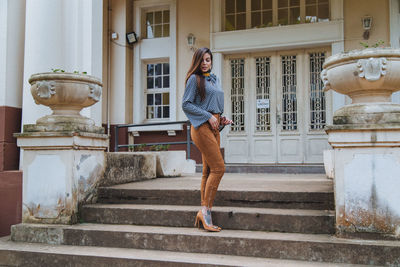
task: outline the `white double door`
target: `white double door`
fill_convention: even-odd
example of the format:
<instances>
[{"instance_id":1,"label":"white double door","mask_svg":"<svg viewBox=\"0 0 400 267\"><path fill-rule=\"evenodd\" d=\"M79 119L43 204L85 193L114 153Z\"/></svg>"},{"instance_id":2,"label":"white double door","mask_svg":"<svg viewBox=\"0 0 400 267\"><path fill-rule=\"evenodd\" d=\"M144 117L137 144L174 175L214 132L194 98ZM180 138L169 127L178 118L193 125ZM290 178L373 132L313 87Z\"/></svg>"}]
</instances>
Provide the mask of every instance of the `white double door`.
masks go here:
<instances>
[{"instance_id":1,"label":"white double door","mask_svg":"<svg viewBox=\"0 0 400 267\"><path fill-rule=\"evenodd\" d=\"M329 148L326 135L323 129L331 117L331 97L322 91L322 83L320 79L320 74L324 60L328 55L325 49L315 50L301 50L295 51L225 56L223 88L225 92L225 113L234 120L234 124L224 133L225 159L227 163L323 163L323 150Z\"/></svg>"}]
</instances>

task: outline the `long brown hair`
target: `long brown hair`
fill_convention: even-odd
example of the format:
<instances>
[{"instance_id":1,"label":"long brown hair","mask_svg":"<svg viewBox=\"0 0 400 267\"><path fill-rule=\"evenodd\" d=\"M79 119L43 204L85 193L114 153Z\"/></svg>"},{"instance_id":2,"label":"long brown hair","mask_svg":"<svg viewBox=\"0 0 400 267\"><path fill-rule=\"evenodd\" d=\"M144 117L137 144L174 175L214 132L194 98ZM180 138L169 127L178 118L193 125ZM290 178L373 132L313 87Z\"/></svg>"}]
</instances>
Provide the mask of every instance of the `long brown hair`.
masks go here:
<instances>
[{"instance_id":1,"label":"long brown hair","mask_svg":"<svg viewBox=\"0 0 400 267\"><path fill-rule=\"evenodd\" d=\"M209 54L211 59L211 64L213 60L213 56L209 48L204 47L196 50L193 56L192 60L191 65L187 73L185 81L185 85L192 74L196 74L198 92L202 101L205 97L205 81L202 70L201 69L201 64L203 60L204 55L207 53Z\"/></svg>"}]
</instances>

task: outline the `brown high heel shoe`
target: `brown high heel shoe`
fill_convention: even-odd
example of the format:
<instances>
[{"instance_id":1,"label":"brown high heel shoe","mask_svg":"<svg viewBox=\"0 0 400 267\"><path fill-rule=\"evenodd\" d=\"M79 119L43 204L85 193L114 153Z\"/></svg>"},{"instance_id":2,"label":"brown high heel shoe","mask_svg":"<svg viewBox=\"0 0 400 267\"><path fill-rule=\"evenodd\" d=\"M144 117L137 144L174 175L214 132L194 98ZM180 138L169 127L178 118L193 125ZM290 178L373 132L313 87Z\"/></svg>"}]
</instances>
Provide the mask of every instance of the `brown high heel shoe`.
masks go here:
<instances>
[{"instance_id":1,"label":"brown high heel shoe","mask_svg":"<svg viewBox=\"0 0 400 267\"><path fill-rule=\"evenodd\" d=\"M203 214L201 210L197 213L196 217L195 224L200 230L200 222L201 222L204 229L205 230L212 232L219 232L222 230L217 226L212 225L209 223L207 223L207 221L211 222L211 215L207 215L203 216Z\"/></svg>"}]
</instances>

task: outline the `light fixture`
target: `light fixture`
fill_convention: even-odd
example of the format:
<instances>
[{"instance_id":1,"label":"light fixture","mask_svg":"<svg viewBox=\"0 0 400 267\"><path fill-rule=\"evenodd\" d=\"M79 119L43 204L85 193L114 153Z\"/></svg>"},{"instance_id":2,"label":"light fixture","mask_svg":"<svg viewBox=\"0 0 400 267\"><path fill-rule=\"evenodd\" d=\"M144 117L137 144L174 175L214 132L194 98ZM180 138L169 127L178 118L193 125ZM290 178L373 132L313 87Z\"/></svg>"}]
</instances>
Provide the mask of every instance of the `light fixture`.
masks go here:
<instances>
[{"instance_id":1,"label":"light fixture","mask_svg":"<svg viewBox=\"0 0 400 267\"><path fill-rule=\"evenodd\" d=\"M372 26L372 17L370 16L366 16L362 17L362 26L364 30L363 37L365 40L369 39L369 36L370 30Z\"/></svg>"},{"instance_id":2,"label":"light fixture","mask_svg":"<svg viewBox=\"0 0 400 267\"><path fill-rule=\"evenodd\" d=\"M133 44L137 42L138 41L137 36L135 32L128 32L130 33L126 33L126 37L128 44Z\"/></svg>"},{"instance_id":3,"label":"light fixture","mask_svg":"<svg viewBox=\"0 0 400 267\"><path fill-rule=\"evenodd\" d=\"M196 39L197 38L193 35L195 34L189 33L189 35L187 37L187 43L189 47L192 51L195 49L194 47Z\"/></svg>"}]
</instances>

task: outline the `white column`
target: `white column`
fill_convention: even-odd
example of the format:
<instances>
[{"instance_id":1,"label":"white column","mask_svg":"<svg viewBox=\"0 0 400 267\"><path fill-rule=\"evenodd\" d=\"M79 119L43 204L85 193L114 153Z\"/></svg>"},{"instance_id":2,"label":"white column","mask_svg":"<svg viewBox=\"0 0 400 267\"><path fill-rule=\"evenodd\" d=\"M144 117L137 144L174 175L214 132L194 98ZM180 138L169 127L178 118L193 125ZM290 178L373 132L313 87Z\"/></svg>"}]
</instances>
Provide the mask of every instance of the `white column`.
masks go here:
<instances>
[{"instance_id":1,"label":"white column","mask_svg":"<svg viewBox=\"0 0 400 267\"><path fill-rule=\"evenodd\" d=\"M337 92L333 91L333 102L332 111L334 112L342 107L346 104L346 96ZM338 54L339 53L344 52L344 42L342 41L340 42L333 43L331 48L332 50L332 55Z\"/></svg>"},{"instance_id":2,"label":"white column","mask_svg":"<svg viewBox=\"0 0 400 267\"><path fill-rule=\"evenodd\" d=\"M0 106L7 106L20 108L22 104L22 83L23 61L25 18L25 0L0 0Z\"/></svg>"},{"instance_id":3,"label":"white column","mask_svg":"<svg viewBox=\"0 0 400 267\"><path fill-rule=\"evenodd\" d=\"M344 52L344 15L343 4L344 6L343 0L334 0L332 1L331 2L331 14L332 20L337 20L342 21L342 32L341 34L342 40L332 43L331 47L332 55L338 54L339 53ZM346 104L346 96L333 91L332 94L333 103L332 106L332 112L334 112L342 107Z\"/></svg>"},{"instance_id":4,"label":"white column","mask_svg":"<svg viewBox=\"0 0 400 267\"><path fill-rule=\"evenodd\" d=\"M110 24L109 33L118 33L118 38L110 42L110 82L110 97L109 101L110 109L110 124L118 124L129 123L130 114L131 112L129 109L133 101L133 97L131 93L132 89L132 83L131 79L133 75L131 71L132 51L133 48L128 45L125 40L125 34L133 29L127 26L130 24L128 20L132 18L129 12L131 3L126 0L113 0L111 4Z\"/></svg>"},{"instance_id":5,"label":"white column","mask_svg":"<svg viewBox=\"0 0 400 267\"><path fill-rule=\"evenodd\" d=\"M26 13L25 50L23 88L23 106L22 124L34 124L38 118L50 114L50 110L46 107L36 105L30 93L28 79L32 74L40 72L48 72L52 69L63 69L68 72L78 71L87 73L102 78L102 73L101 69L102 63L102 0L26 0ZM101 124L101 102L83 111L83 115L90 117L95 120L97 126Z\"/></svg>"},{"instance_id":6,"label":"white column","mask_svg":"<svg viewBox=\"0 0 400 267\"><path fill-rule=\"evenodd\" d=\"M390 0L389 2L390 8L389 6L390 14L390 44L392 48L400 48L400 4L399 0ZM397 92L392 95L392 102L399 103L400 103L400 92Z\"/></svg>"}]
</instances>

